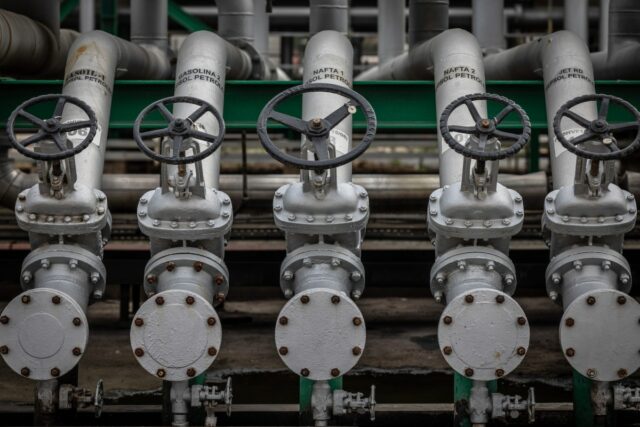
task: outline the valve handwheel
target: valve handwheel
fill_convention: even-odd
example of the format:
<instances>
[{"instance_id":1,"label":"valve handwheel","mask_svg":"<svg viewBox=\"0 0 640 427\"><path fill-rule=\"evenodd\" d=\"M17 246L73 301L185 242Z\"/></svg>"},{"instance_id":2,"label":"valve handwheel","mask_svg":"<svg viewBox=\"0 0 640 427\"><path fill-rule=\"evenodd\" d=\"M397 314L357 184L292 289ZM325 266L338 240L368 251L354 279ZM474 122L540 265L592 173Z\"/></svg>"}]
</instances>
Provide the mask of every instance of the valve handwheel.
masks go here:
<instances>
[{"instance_id":1,"label":"valve handwheel","mask_svg":"<svg viewBox=\"0 0 640 427\"><path fill-rule=\"evenodd\" d=\"M96 117L91 107L81 100L72 96L56 94L49 94L32 98L19 105L12 113L7 122L7 135L14 148L27 157L42 161L52 161L65 159L73 156L84 150L92 141L96 134L98 125ZM79 109L88 117L84 120L62 123L62 116L64 108L68 103ZM26 110L39 104L46 104L55 101L53 116L47 119L43 119ZM36 127L20 129L20 132L36 132L32 135L19 141L16 136L16 122L19 118L23 118ZM88 127L85 138L78 144L73 146L68 139L67 133L80 130ZM50 141L54 144L48 144L46 148L40 144L44 141Z\"/></svg>"},{"instance_id":2,"label":"valve handwheel","mask_svg":"<svg viewBox=\"0 0 640 427\"><path fill-rule=\"evenodd\" d=\"M151 104L141 111L134 123L133 134L134 139L141 150L149 157L157 161L175 165L192 163L202 160L216 151L222 143L225 132L225 126L221 114L210 104L197 98L184 96L177 96L162 99ZM144 121L153 110L158 110L168 124L165 128L144 131L140 131ZM213 135L197 129L195 122L207 113L211 113L215 117L219 128L218 135ZM177 103L192 104L199 107L186 118L176 118L166 106ZM171 138L171 154L159 154L152 149L155 143L152 139L166 137ZM193 149L193 144L188 140L191 138L208 143L207 148L191 155L186 155L187 149Z\"/></svg>"},{"instance_id":3,"label":"valve handwheel","mask_svg":"<svg viewBox=\"0 0 640 427\"><path fill-rule=\"evenodd\" d=\"M630 103L618 97L604 94L591 94L574 98L561 106L555 116L553 123L554 133L562 145L569 151L580 157L593 160L602 161L619 159L629 155L640 148L640 112ZM607 118L611 103L619 105L632 114L635 120L621 123L608 123ZM600 101L600 105L596 120L589 120L570 109L580 104ZM566 117L585 129L584 133L572 139L568 139L562 134L561 121ZM630 131L635 129L635 136L632 142L622 149L618 148L614 134L618 132ZM606 147L607 151L597 151L591 150L584 146L585 142L600 142L600 147ZM591 147L598 147L593 145Z\"/></svg>"},{"instance_id":4,"label":"valve handwheel","mask_svg":"<svg viewBox=\"0 0 640 427\"><path fill-rule=\"evenodd\" d=\"M299 168L319 171L334 168L349 163L364 153L373 141L377 125L377 120L373 108L365 98L356 92L343 86L321 83L313 83L296 86L281 92L267 103L260 114L257 125L258 136L265 150L275 159L285 164ZM311 92L321 92L342 95L350 100L324 118L313 118L308 121L279 112L274 109L283 101L293 96ZM362 109L367 125L365 135L359 144L349 152L336 158L330 158L329 149L330 132L341 122L350 115L355 113L358 107ZM267 126L268 120L274 120L297 132L306 136L312 144L315 152L315 160L308 160L284 153L276 146L269 136Z\"/></svg>"},{"instance_id":5,"label":"valve handwheel","mask_svg":"<svg viewBox=\"0 0 640 427\"><path fill-rule=\"evenodd\" d=\"M485 93L478 93L461 97L455 100L444 109L440 118L440 129L443 139L452 149L466 157L472 158L478 161L494 161L504 159L515 154L529 142L531 135L531 124L525 111L517 104L508 98L493 94ZM475 126L449 125L449 119L454 110L464 105L466 107L475 122ZM490 119L482 117L472 101L493 101L504 106L496 116ZM512 112L517 115L522 129L518 132L512 132L504 130L498 128L506 117ZM451 132L455 132L470 135L476 138L478 148L463 145L454 138ZM487 141L491 138L498 138L504 147L506 141L516 141L504 149L486 151Z\"/></svg>"}]
</instances>

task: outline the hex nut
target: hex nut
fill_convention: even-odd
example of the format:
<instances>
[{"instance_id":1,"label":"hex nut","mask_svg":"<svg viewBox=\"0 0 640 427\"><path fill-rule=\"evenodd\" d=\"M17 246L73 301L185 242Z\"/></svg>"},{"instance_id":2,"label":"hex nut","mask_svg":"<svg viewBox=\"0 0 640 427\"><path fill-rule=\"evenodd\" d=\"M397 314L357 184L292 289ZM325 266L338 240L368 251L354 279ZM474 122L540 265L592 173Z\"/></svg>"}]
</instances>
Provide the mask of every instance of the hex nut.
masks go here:
<instances>
[{"instance_id":1,"label":"hex nut","mask_svg":"<svg viewBox=\"0 0 640 427\"><path fill-rule=\"evenodd\" d=\"M60 296L56 295L52 297L52 303L56 305L60 304L61 300Z\"/></svg>"},{"instance_id":2,"label":"hex nut","mask_svg":"<svg viewBox=\"0 0 640 427\"><path fill-rule=\"evenodd\" d=\"M0 347L0 354L7 355L9 351L9 348L5 345L1 346Z\"/></svg>"},{"instance_id":3,"label":"hex nut","mask_svg":"<svg viewBox=\"0 0 640 427\"><path fill-rule=\"evenodd\" d=\"M496 369L495 372L496 377L500 378L500 377L504 376L505 372L504 370L499 368L500 369Z\"/></svg>"},{"instance_id":4,"label":"hex nut","mask_svg":"<svg viewBox=\"0 0 640 427\"><path fill-rule=\"evenodd\" d=\"M288 323L288 318L285 316L283 316L279 318L279 324L282 325L287 325Z\"/></svg>"},{"instance_id":5,"label":"hex nut","mask_svg":"<svg viewBox=\"0 0 640 427\"><path fill-rule=\"evenodd\" d=\"M517 319L517 321L518 325L522 326L526 325L527 322L525 317L521 316L520 315Z\"/></svg>"},{"instance_id":6,"label":"hex nut","mask_svg":"<svg viewBox=\"0 0 640 427\"><path fill-rule=\"evenodd\" d=\"M195 302L195 298L193 296L190 296L186 297L185 301L187 305L193 305Z\"/></svg>"},{"instance_id":7,"label":"hex nut","mask_svg":"<svg viewBox=\"0 0 640 427\"><path fill-rule=\"evenodd\" d=\"M215 318L213 317L209 317L207 320L207 324L210 326L214 326L217 322Z\"/></svg>"},{"instance_id":8,"label":"hex nut","mask_svg":"<svg viewBox=\"0 0 640 427\"><path fill-rule=\"evenodd\" d=\"M517 348L517 354L520 356L524 356L526 353L526 348L521 346Z\"/></svg>"},{"instance_id":9,"label":"hex nut","mask_svg":"<svg viewBox=\"0 0 640 427\"><path fill-rule=\"evenodd\" d=\"M81 319L79 317L75 317L72 321L74 326L80 326L82 323Z\"/></svg>"},{"instance_id":10,"label":"hex nut","mask_svg":"<svg viewBox=\"0 0 640 427\"><path fill-rule=\"evenodd\" d=\"M9 323L9 317L5 315L4 315L0 317L0 324L4 324L5 325Z\"/></svg>"},{"instance_id":11,"label":"hex nut","mask_svg":"<svg viewBox=\"0 0 640 427\"><path fill-rule=\"evenodd\" d=\"M199 261L195 261L197 262L194 262L193 267L196 272L200 272L203 268L203 263Z\"/></svg>"},{"instance_id":12,"label":"hex nut","mask_svg":"<svg viewBox=\"0 0 640 427\"><path fill-rule=\"evenodd\" d=\"M24 304L29 304L31 299L29 295L23 295L21 298L21 302Z\"/></svg>"},{"instance_id":13,"label":"hex nut","mask_svg":"<svg viewBox=\"0 0 640 427\"><path fill-rule=\"evenodd\" d=\"M445 316L443 319L443 323L447 325L449 325L451 324L453 320L451 316Z\"/></svg>"},{"instance_id":14,"label":"hex nut","mask_svg":"<svg viewBox=\"0 0 640 427\"><path fill-rule=\"evenodd\" d=\"M470 377L472 377L474 374L474 370L471 368L466 368L464 372L465 376Z\"/></svg>"},{"instance_id":15,"label":"hex nut","mask_svg":"<svg viewBox=\"0 0 640 427\"><path fill-rule=\"evenodd\" d=\"M144 350L141 348L137 348L134 350L134 354L138 357L142 357L144 354Z\"/></svg>"},{"instance_id":16,"label":"hex nut","mask_svg":"<svg viewBox=\"0 0 640 427\"><path fill-rule=\"evenodd\" d=\"M153 284L156 283L157 277L155 275L151 274L150 274L148 275L147 275L146 279L149 284Z\"/></svg>"},{"instance_id":17,"label":"hex nut","mask_svg":"<svg viewBox=\"0 0 640 427\"><path fill-rule=\"evenodd\" d=\"M625 304L627 300L626 297L621 295L622 296L618 296L617 301L617 302L619 305L623 305Z\"/></svg>"},{"instance_id":18,"label":"hex nut","mask_svg":"<svg viewBox=\"0 0 640 427\"><path fill-rule=\"evenodd\" d=\"M309 369L305 368L303 368L300 373L303 377L307 377L311 374L310 373Z\"/></svg>"},{"instance_id":19,"label":"hex nut","mask_svg":"<svg viewBox=\"0 0 640 427\"><path fill-rule=\"evenodd\" d=\"M505 299L503 295L497 295L495 299L498 304L500 304L504 303Z\"/></svg>"},{"instance_id":20,"label":"hex nut","mask_svg":"<svg viewBox=\"0 0 640 427\"><path fill-rule=\"evenodd\" d=\"M217 349L214 347L209 347L207 352L209 356L216 356L217 354Z\"/></svg>"},{"instance_id":21,"label":"hex nut","mask_svg":"<svg viewBox=\"0 0 640 427\"><path fill-rule=\"evenodd\" d=\"M176 267L176 266L175 262L171 261L166 264L166 270L170 272L174 270Z\"/></svg>"},{"instance_id":22,"label":"hex nut","mask_svg":"<svg viewBox=\"0 0 640 427\"><path fill-rule=\"evenodd\" d=\"M354 317L352 320L353 324L356 326L360 326L362 323L362 319L358 317Z\"/></svg>"},{"instance_id":23,"label":"hex nut","mask_svg":"<svg viewBox=\"0 0 640 427\"><path fill-rule=\"evenodd\" d=\"M163 369L158 369L156 373L158 377L163 378L166 376L166 371Z\"/></svg>"},{"instance_id":24,"label":"hex nut","mask_svg":"<svg viewBox=\"0 0 640 427\"><path fill-rule=\"evenodd\" d=\"M628 375L628 371L626 369L622 368L617 371L617 374L620 379L624 378Z\"/></svg>"},{"instance_id":25,"label":"hex nut","mask_svg":"<svg viewBox=\"0 0 640 427\"><path fill-rule=\"evenodd\" d=\"M310 299L308 295L303 295L300 299L300 300L302 304L306 304L309 303Z\"/></svg>"},{"instance_id":26,"label":"hex nut","mask_svg":"<svg viewBox=\"0 0 640 427\"><path fill-rule=\"evenodd\" d=\"M58 377L60 374L60 370L58 368L54 367L55 368L52 368L50 372L51 376L56 377Z\"/></svg>"},{"instance_id":27,"label":"hex nut","mask_svg":"<svg viewBox=\"0 0 640 427\"><path fill-rule=\"evenodd\" d=\"M161 296L159 296L155 298L155 303L158 305L163 305L164 303L165 302L163 297Z\"/></svg>"},{"instance_id":28,"label":"hex nut","mask_svg":"<svg viewBox=\"0 0 640 427\"><path fill-rule=\"evenodd\" d=\"M186 374L187 372L187 376L192 377L194 377L196 374L196 370L193 368L188 368Z\"/></svg>"},{"instance_id":29,"label":"hex nut","mask_svg":"<svg viewBox=\"0 0 640 427\"><path fill-rule=\"evenodd\" d=\"M586 300L587 304L590 305L594 305L596 302L596 298L592 296L589 296Z\"/></svg>"},{"instance_id":30,"label":"hex nut","mask_svg":"<svg viewBox=\"0 0 640 427\"><path fill-rule=\"evenodd\" d=\"M362 349L358 346L355 346L354 348L353 346L352 353L355 357L356 356L360 355L362 353Z\"/></svg>"},{"instance_id":31,"label":"hex nut","mask_svg":"<svg viewBox=\"0 0 640 427\"><path fill-rule=\"evenodd\" d=\"M30 369L26 367L23 367L20 372L22 376L23 376L27 377L30 376Z\"/></svg>"},{"instance_id":32,"label":"hex nut","mask_svg":"<svg viewBox=\"0 0 640 427\"><path fill-rule=\"evenodd\" d=\"M278 351L280 355L284 356L288 354L288 347L284 346L283 346L279 348Z\"/></svg>"},{"instance_id":33,"label":"hex nut","mask_svg":"<svg viewBox=\"0 0 640 427\"><path fill-rule=\"evenodd\" d=\"M465 296L465 302L470 304L474 302L474 296L470 294L469 294Z\"/></svg>"},{"instance_id":34,"label":"hex nut","mask_svg":"<svg viewBox=\"0 0 640 427\"><path fill-rule=\"evenodd\" d=\"M575 355L575 349L571 348L568 348L565 352L566 356L569 357L574 357Z\"/></svg>"},{"instance_id":35,"label":"hex nut","mask_svg":"<svg viewBox=\"0 0 640 427\"><path fill-rule=\"evenodd\" d=\"M340 370L338 368L334 368L330 370L332 371L330 372L332 377L338 377L340 374Z\"/></svg>"},{"instance_id":36,"label":"hex nut","mask_svg":"<svg viewBox=\"0 0 640 427\"><path fill-rule=\"evenodd\" d=\"M340 302L340 297L336 295L333 295L331 298L331 302L334 304L339 304Z\"/></svg>"},{"instance_id":37,"label":"hex nut","mask_svg":"<svg viewBox=\"0 0 640 427\"><path fill-rule=\"evenodd\" d=\"M448 346L445 346L442 351L445 355L449 355L452 354L452 347Z\"/></svg>"},{"instance_id":38,"label":"hex nut","mask_svg":"<svg viewBox=\"0 0 640 427\"><path fill-rule=\"evenodd\" d=\"M134 321L135 326L140 327L144 325L144 321L143 319L138 317Z\"/></svg>"},{"instance_id":39,"label":"hex nut","mask_svg":"<svg viewBox=\"0 0 640 427\"><path fill-rule=\"evenodd\" d=\"M78 347L74 347L72 351L72 354L75 356L80 356L82 354L82 350Z\"/></svg>"},{"instance_id":40,"label":"hex nut","mask_svg":"<svg viewBox=\"0 0 640 427\"><path fill-rule=\"evenodd\" d=\"M586 373L588 378L594 378L596 375L597 374L595 369L590 369L592 368L588 369Z\"/></svg>"},{"instance_id":41,"label":"hex nut","mask_svg":"<svg viewBox=\"0 0 640 427\"><path fill-rule=\"evenodd\" d=\"M222 285L224 283L224 279L223 276L219 275L217 277L216 275L215 281L216 285Z\"/></svg>"},{"instance_id":42,"label":"hex nut","mask_svg":"<svg viewBox=\"0 0 640 427\"><path fill-rule=\"evenodd\" d=\"M565 320L565 325L568 327L573 327L575 324L575 320L573 318L569 317L566 319Z\"/></svg>"}]
</instances>

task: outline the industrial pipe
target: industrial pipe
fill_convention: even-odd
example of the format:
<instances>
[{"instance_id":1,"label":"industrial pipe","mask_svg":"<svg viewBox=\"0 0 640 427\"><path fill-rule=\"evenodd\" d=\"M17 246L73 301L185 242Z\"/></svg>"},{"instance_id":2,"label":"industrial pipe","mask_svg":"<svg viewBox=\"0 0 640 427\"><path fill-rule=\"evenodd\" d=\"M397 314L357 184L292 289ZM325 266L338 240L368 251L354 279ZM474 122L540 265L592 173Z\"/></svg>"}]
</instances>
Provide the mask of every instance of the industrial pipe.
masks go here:
<instances>
[{"instance_id":1,"label":"industrial pipe","mask_svg":"<svg viewBox=\"0 0 640 427\"><path fill-rule=\"evenodd\" d=\"M309 15L309 35L312 36L322 31L329 30L337 31L342 34L348 34L350 25L350 17L349 0L310 0Z\"/></svg>"},{"instance_id":2,"label":"industrial pipe","mask_svg":"<svg viewBox=\"0 0 640 427\"><path fill-rule=\"evenodd\" d=\"M422 43L436 36L449 28L449 0L409 0L409 31L408 36L409 48L412 49Z\"/></svg>"},{"instance_id":3,"label":"industrial pipe","mask_svg":"<svg viewBox=\"0 0 640 427\"><path fill-rule=\"evenodd\" d=\"M581 0L564 0L564 29L572 32L582 39L587 44L589 40L588 9L588 2Z\"/></svg>"},{"instance_id":4,"label":"industrial pipe","mask_svg":"<svg viewBox=\"0 0 640 427\"><path fill-rule=\"evenodd\" d=\"M464 95L484 92L485 79L482 52L474 36L462 29L450 29L436 36L405 53L380 66L366 71L358 76L356 80L421 80L433 78L436 82L436 113L438 118L445 107L454 100ZM440 174L441 186L461 181L462 171L462 157L442 142L442 138L438 129L438 141L440 156ZM472 125L473 121L469 113L465 111L458 111L453 119L461 125ZM479 113L487 115L484 104L478 103ZM454 80L460 83L455 85L445 84Z\"/></svg>"},{"instance_id":5,"label":"industrial pipe","mask_svg":"<svg viewBox=\"0 0 640 427\"><path fill-rule=\"evenodd\" d=\"M145 44L154 45L164 50L168 50L168 0L131 0L130 24L131 32L131 42L138 44Z\"/></svg>"},{"instance_id":6,"label":"industrial pipe","mask_svg":"<svg viewBox=\"0 0 640 427\"><path fill-rule=\"evenodd\" d=\"M218 7L218 34L233 44L246 43L253 45L254 41L254 0L216 0Z\"/></svg>"},{"instance_id":7,"label":"industrial pipe","mask_svg":"<svg viewBox=\"0 0 640 427\"><path fill-rule=\"evenodd\" d=\"M490 79L503 80L514 79L539 79L541 70L545 88L545 98L548 128L548 135L554 136L553 119L560 106L576 96L582 95L595 94L594 75L589 52L584 40L569 31L559 31L536 40L487 57L484 62L486 75ZM553 189L573 184L576 161L576 157L562 146L554 137L550 142L550 155L552 162ZM578 136L585 130L569 121L563 121L562 126L563 134ZM582 104L574 110L590 120L596 119L596 110L588 104Z\"/></svg>"},{"instance_id":8,"label":"industrial pipe","mask_svg":"<svg viewBox=\"0 0 640 427\"><path fill-rule=\"evenodd\" d=\"M406 34L406 29L405 0L378 0L378 16L377 20L378 28L378 45L377 49L378 55L378 63L382 64L404 52Z\"/></svg>"},{"instance_id":9,"label":"industrial pipe","mask_svg":"<svg viewBox=\"0 0 640 427\"><path fill-rule=\"evenodd\" d=\"M473 14L472 17L472 31L486 55L497 52L506 48L505 25L506 19L504 5L504 0L473 0L472 5Z\"/></svg>"}]
</instances>

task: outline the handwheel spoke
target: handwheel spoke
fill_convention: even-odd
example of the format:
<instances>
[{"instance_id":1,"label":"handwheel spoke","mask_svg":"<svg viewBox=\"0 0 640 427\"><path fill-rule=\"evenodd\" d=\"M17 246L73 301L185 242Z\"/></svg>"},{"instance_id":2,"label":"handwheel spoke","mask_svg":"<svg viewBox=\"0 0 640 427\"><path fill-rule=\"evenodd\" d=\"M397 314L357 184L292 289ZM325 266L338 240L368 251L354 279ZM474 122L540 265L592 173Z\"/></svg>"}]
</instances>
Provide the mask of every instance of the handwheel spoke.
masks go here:
<instances>
[{"instance_id":1,"label":"handwheel spoke","mask_svg":"<svg viewBox=\"0 0 640 427\"><path fill-rule=\"evenodd\" d=\"M38 130L38 132L22 140L20 143L22 146L27 147L31 145L44 139L47 135L46 133L41 130Z\"/></svg>"},{"instance_id":2,"label":"handwheel spoke","mask_svg":"<svg viewBox=\"0 0 640 427\"><path fill-rule=\"evenodd\" d=\"M323 119L328 123L330 129L332 129L345 119L351 114L349 110L351 106L348 102L343 105L330 114Z\"/></svg>"},{"instance_id":3,"label":"handwheel spoke","mask_svg":"<svg viewBox=\"0 0 640 427\"><path fill-rule=\"evenodd\" d=\"M449 132L455 132L467 134L473 134L476 132L476 128L471 126L450 125L448 126Z\"/></svg>"},{"instance_id":4,"label":"handwheel spoke","mask_svg":"<svg viewBox=\"0 0 640 427\"><path fill-rule=\"evenodd\" d=\"M272 111L269 116L269 118L282 124L300 133L305 133L307 130L307 125L305 121L301 119L282 113L276 111Z\"/></svg>"},{"instance_id":5,"label":"handwheel spoke","mask_svg":"<svg viewBox=\"0 0 640 427\"><path fill-rule=\"evenodd\" d=\"M606 120L606 119L608 112L610 99L605 97L604 99L603 97L601 104L598 114L598 119L602 120Z\"/></svg>"},{"instance_id":6,"label":"handwheel spoke","mask_svg":"<svg viewBox=\"0 0 640 427\"><path fill-rule=\"evenodd\" d=\"M588 128L589 128L590 124L590 121L579 115L571 110L566 110L564 114L567 117L572 120L577 124L578 124L583 127Z\"/></svg>"},{"instance_id":7,"label":"handwheel spoke","mask_svg":"<svg viewBox=\"0 0 640 427\"><path fill-rule=\"evenodd\" d=\"M216 140L217 136L216 136L192 129L188 132L189 136L195 139L209 142L213 142Z\"/></svg>"},{"instance_id":8,"label":"handwheel spoke","mask_svg":"<svg viewBox=\"0 0 640 427\"><path fill-rule=\"evenodd\" d=\"M208 105L203 105L199 107L199 108L189 115L188 120L192 122L194 122L207 112L209 108Z\"/></svg>"},{"instance_id":9,"label":"handwheel spoke","mask_svg":"<svg viewBox=\"0 0 640 427\"><path fill-rule=\"evenodd\" d=\"M315 154L316 160L325 160L329 159L328 141L328 137L311 137L311 141L314 147Z\"/></svg>"},{"instance_id":10,"label":"handwheel spoke","mask_svg":"<svg viewBox=\"0 0 640 427\"><path fill-rule=\"evenodd\" d=\"M61 152L66 150L69 148L65 146L66 141L66 137L63 138L61 134L59 133L54 133L52 138L55 144Z\"/></svg>"},{"instance_id":11,"label":"handwheel spoke","mask_svg":"<svg viewBox=\"0 0 640 427\"><path fill-rule=\"evenodd\" d=\"M162 129L158 129L144 132L140 133L140 137L143 138L155 138L168 136L170 132L168 128L164 128Z\"/></svg>"},{"instance_id":12,"label":"handwheel spoke","mask_svg":"<svg viewBox=\"0 0 640 427\"><path fill-rule=\"evenodd\" d=\"M60 128L62 132L68 132L80 129L85 128L91 127L92 123L93 122L86 120L88 121L81 121L77 122L67 123L61 125Z\"/></svg>"},{"instance_id":13,"label":"handwheel spoke","mask_svg":"<svg viewBox=\"0 0 640 427\"><path fill-rule=\"evenodd\" d=\"M157 106L156 107L160 112L167 122L170 122L174 120L174 116L173 115L167 108L163 103L159 103L155 105Z\"/></svg>"},{"instance_id":14,"label":"handwheel spoke","mask_svg":"<svg viewBox=\"0 0 640 427\"><path fill-rule=\"evenodd\" d=\"M577 145L583 143L590 140L594 138L594 134L590 132L586 132L568 141L572 144Z\"/></svg>"},{"instance_id":15,"label":"handwheel spoke","mask_svg":"<svg viewBox=\"0 0 640 427\"><path fill-rule=\"evenodd\" d=\"M623 123L619 123L611 124L609 125L609 129L613 131L621 131L628 130L636 128L640 128L640 122L625 122Z\"/></svg>"},{"instance_id":16,"label":"handwheel spoke","mask_svg":"<svg viewBox=\"0 0 640 427\"><path fill-rule=\"evenodd\" d=\"M514 108L512 105L508 105L500 111L495 117L494 119L495 125L497 125L501 123L508 114L514 110Z\"/></svg>"},{"instance_id":17,"label":"handwheel spoke","mask_svg":"<svg viewBox=\"0 0 640 427\"><path fill-rule=\"evenodd\" d=\"M619 147L614 142L610 142L612 143L606 144L609 149L611 152L615 152L620 151Z\"/></svg>"},{"instance_id":18,"label":"handwheel spoke","mask_svg":"<svg viewBox=\"0 0 640 427\"><path fill-rule=\"evenodd\" d=\"M63 97L60 97L57 101L54 110L54 117L58 117L62 116L64 109L65 104L66 106L67 99Z\"/></svg>"},{"instance_id":19,"label":"handwheel spoke","mask_svg":"<svg viewBox=\"0 0 640 427\"><path fill-rule=\"evenodd\" d=\"M473 101L467 99L466 101L465 99L465 104L467 107L474 121L478 122L482 119L473 102Z\"/></svg>"},{"instance_id":20,"label":"handwheel spoke","mask_svg":"<svg viewBox=\"0 0 640 427\"><path fill-rule=\"evenodd\" d=\"M493 133L493 136L500 138L512 140L518 140L521 136L521 134L517 134L500 130L499 129L495 129L492 133Z\"/></svg>"},{"instance_id":21,"label":"handwheel spoke","mask_svg":"<svg viewBox=\"0 0 640 427\"><path fill-rule=\"evenodd\" d=\"M176 136L172 139L171 143L172 149L172 158L177 159L181 157L180 154L182 150L182 146L183 138L182 136Z\"/></svg>"},{"instance_id":22,"label":"handwheel spoke","mask_svg":"<svg viewBox=\"0 0 640 427\"><path fill-rule=\"evenodd\" d=\"M26 119L33 124L43 128L45 127L45 121L26 111L25 110L21 110L18 114Z\"/></svg>"}]
</instances>

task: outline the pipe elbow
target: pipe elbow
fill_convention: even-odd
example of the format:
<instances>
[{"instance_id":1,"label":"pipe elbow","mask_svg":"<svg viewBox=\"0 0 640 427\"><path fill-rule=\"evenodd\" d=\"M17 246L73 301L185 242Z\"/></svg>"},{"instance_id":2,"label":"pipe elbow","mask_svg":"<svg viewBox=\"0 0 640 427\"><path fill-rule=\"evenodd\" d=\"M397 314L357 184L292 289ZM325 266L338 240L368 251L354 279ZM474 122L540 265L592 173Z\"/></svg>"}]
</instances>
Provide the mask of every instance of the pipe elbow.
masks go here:
<instances>
[{"instance_id":1,"label":"pipe elbow","mask_svg":"<svg viewBox=\"0 0 640 427\"><path fill-rule=\"evenodd\" d=\"M482 50L475 36L466 30L457 28L444 31L437 36L433 38L434 48L434 55L439 57L443 55L462 54L478 58L482 60L483 57Z\"/></svg>"}]
</instances>

